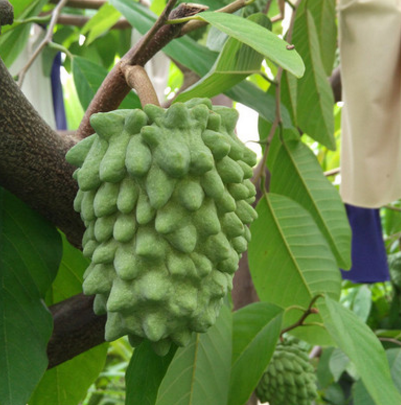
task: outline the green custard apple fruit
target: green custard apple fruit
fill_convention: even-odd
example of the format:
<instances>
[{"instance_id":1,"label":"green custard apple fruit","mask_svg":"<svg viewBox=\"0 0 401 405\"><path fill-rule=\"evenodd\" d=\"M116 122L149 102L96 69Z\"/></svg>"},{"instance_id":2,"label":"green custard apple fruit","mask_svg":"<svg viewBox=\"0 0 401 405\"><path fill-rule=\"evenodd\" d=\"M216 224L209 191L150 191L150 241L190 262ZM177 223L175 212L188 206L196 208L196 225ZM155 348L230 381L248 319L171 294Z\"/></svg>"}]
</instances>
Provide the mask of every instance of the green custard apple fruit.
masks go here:
<instances>
[{"instance_id":1,"label":"green custard apple fruit","mask_svg":"<svg viewBox=\"0 0 401 405\"><path fill-rule=\"evenodd\" d=\"M144 339L151 340L156 353L166 354L172 342L182 346L186 344L193 332L206 332L215 321L227 292L231 290L233 275L250 239L249 225L257 216L251 204L255 198L255 189L250 179L256 160L255 154L243 145L235 135L234 130L238 116L236 110L212 105L209 99L195 99L185 103L176 103L167 109L147 104L143 110L123 110L94 114L91 118L91 124L96 132L73 147L67 154L67 160L79 168L73 173L80 187L73 206L80 214L86 226L82 244L84 255L92 260L84 275L84 294L95 295L94 309L97 314L107 313L106 340L110 341L127 334L132 345L136 346Z\"/></svg>"},{"instance_id":2,"label":"green custard apple fruit","mask_svg":"<svg viewBox=\"0 0 401 405\"><path fill-rule=\"evenodd\" d=\"M316 377L313 366L310 364L308 354L306 350L300 347L297 341L293 340L278 344L271 360L256 390L256 395L262 403L267 402L271 405L309 405L317 396Z\"/></svg>"}]
</instances>

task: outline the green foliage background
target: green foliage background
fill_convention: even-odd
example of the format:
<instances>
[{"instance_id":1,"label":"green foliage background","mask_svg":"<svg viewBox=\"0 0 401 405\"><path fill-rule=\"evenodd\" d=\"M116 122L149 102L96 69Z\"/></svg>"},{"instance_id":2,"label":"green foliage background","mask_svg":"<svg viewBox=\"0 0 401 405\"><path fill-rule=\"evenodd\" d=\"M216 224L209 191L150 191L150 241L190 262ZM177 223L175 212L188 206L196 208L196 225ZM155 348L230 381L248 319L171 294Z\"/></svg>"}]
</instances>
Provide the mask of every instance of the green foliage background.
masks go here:
<instances>
[{"instance_id":1,"label":"green foliage background","mask_svg":"<svg viewBox=\"0 0 401 405\"><path fill-rule=\"evenodd\" d=\"M392 283L367 286L341 281L339 267L349 269L351 235L344 208L336 189L337 177L327 178L322 172L339 167L339 155L341 107L335 105L328 78L336 65L337 35L335 0L301 1L294 24L291 50L277 35L284 34L281 22L272 18L279 12L278 1L273 1L267 14L249 14L250 6L264 12L267 2L259 0L234 16L212 12L228 3L224 0L198 1L211 9L198 17L211 25L197 37L186 36L176 39L162 50L171 58L167 97L171 98L182 84L183 76L178 66L191 70L202 79L178 96L177 101L223 93L236 102L248 106L259 114L259 135L263 150L276 117L276 88L274 83L279 67L284 68L280 89L282 125L277 128L267 156L267 165L271 174L270 191L263 190L257 209L259 217L251 227L253 237L248 254L251 273L260 301L234 312L229 298L216 323L206 334L194 335L188 347L171 350L164 358L156 356L146 342L133 352L125 338L98 346L47 372L46 346L52 330L52 319L46 307L81 292L83 273L88 264L82 253L71 246L57 229L5 190L0 189L0 405L79 405L139 404L150 405L192 404L242 405L247 402L269 362L281 332L299 319L300 315L317 296L316 306L318 313L307 317L308 326L291 330L311 351L315 345L322 347L321 354L312 359L318 378L319 404L346 405L351 396L355 405L395 405L401 403L401 380L400 259L401 203L382 209L384 236L390 259ZM69 129L77 129L85 110L110 69L130 48L131 30L113 30L112 26L123 15L142 36L150 29L165 6L165 0L153 0L150 9L133 0L111 0L96 11L65 8L64 12L92 17L83 28L58 25L53 40L58 49L48 47L42 56L46 66L50 66L56 52L63 48L65 76L64 91ZM15 24L1 28L0 56L9 68L26 45L32 23L41 11L50 11L55 6L44 0L14 1ZM132 91L120 108L140 108L139 98Z\"/></svg>"}]
</instances>

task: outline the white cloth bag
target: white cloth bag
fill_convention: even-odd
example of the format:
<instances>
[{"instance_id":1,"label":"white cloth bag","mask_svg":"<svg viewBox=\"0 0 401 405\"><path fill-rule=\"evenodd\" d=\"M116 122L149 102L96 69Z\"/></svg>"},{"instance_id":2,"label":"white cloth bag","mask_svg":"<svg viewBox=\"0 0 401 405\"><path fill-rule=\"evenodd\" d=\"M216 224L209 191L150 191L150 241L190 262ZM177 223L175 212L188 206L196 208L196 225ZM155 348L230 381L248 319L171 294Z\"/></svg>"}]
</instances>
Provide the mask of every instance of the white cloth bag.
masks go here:
<instances>
[{"instance_id":1,"label":"white cloth bag","mask_svg":"<svg viewBox=\"0 0 401 405\"><path fill-rule=\"evenodd\" d=\"M341 178L340 192L344 202L361 207L377 208L401 198L401 0L340 0L339 5L340 52L344 107L342 113Z\"/></svg>"}]
</instances>

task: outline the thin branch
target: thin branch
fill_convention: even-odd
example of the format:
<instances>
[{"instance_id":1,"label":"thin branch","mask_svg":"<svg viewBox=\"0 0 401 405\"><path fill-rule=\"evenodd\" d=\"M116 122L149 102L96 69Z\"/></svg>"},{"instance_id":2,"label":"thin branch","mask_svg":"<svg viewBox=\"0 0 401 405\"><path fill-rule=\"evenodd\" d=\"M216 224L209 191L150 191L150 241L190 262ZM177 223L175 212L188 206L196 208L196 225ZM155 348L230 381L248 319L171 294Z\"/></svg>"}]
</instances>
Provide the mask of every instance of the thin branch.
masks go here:
<instances>
[{"instance_id":1,"label":"thin branch","mask_svg":"<svg viewBox=\"0 0 401 405\"><path fill-rule=\"evenodd\" d=\"M401 232L397 232L397 233L392 234L385 238L384 241L385 242L392 241L390 240L400 239L401 237Z\"/></svg>"},{"instance_id":2,"label":"thin branch","mask_svg":"<svg viewBox=\"0 0 401 405\"><path fill-rule=\"evenodd\" d=\"M332 169L324 172L324 176L328 177L334 175L336 175L340 173L340 167L337 168L333 169Z\"/></svg>"},{"instance_id":3,"label":"thin branch","mask_svg":"<svg viewBox=\"0 0 401 405\"><path fill-rule=\"evenodd\" d=\"M269 147L277 129L279 126L282 127L281 104L281 80L283 72L283 68L280 66L278 69L277 74L275 80L276 90L275 88L276 102L276 110L275 119L271 127L266 143L264 154L255 171L252 181L254 185L258 184L261 179L264 175L265 171L265 167L269 150ZM291 43L293 31L296 15L297 10L302 0L297 0L297 2L294 6L294 10L292 14L290 23L286 38L287 42Z\"/></svg>"},{"instance_id":4,"label":"thin branch","mask_svg":"<svg viewBox=\"0 0 401 405\"><path fill-rule=\"evenodd\" d=\"M319 294L312 298L312 299L308 307L302 315L298 321L293 324L282 330L280 336L281 336L287 332L296 328L300 326L306 326L305 322L304 322L309 315L318 313L318 310L315 308L313 308L314 304L316 303L317 299L323 297L323 294ZM316 323L308 323L308 325L316 325Z\"/></svg>"},{"instance_id":5,"label":"thin branch","mask_svg":"<svg viewBox=\"0 0 401 405\"><path fill-rule=\"evenodd\" d=\"M21 87L26 74L29 69L33 63L42 51L46 46L48 44L52 41L53 33L57 21L62 9L69 0L60 0L60 1L53 11L51 20L44 39L42 41L33 54L28 62L18 74L18 83L19 87Z\"/></svg>"},{"instance_id":6,"label":"thin branch","mask_svg":"<svg viewBox=\"0 0 401 405\"><path fill-rule=\"evenodd\" d=\"M142 39L140 43L131 57L132 59L136 58L140 58L140 55L144 53L150 41L154 38L156 34L160 29L160 28L164 26L169 17L169 15L172 11L177 0L169 0L165 8L155 23L152 27ZM128 60L128 64L134 65L136 63L131 63L130 64Z\"/></svg>"},{"instance_id":7,"label":"thin branch","mask_svg":"<svg viewBox=\"0 0 401 405\"><path fill-rule=\"evenodd\" d=\"M105 0L68 0L67 2L67 6L72 8L87 9L98 9L102 7L103 5L107 3L107 1ZM50 0L50 3L57 4L59 0Z\"/></svg>"},{"instance_id":8,"label":"thin branch","mask_svg":"<svg viewBox=\"0 0 401 405\"><path fill-rule=\"evenodd\" d=\"M60 24L73 26L82 27L90 20L90 18L85 16L79 15L61 14L57 22ZM123 29L132 28L132 26L129 22L129 21L124 18L120 18L111 28L112 29Z\"/></svg>"},{"instance_id":9,"label":"thin branch","mask_svg":"<svg viewBox=\"0 0 401 405\"><path fill-rule=\"evenodd\" d=\"M390 342L399 346L401 346L401 341L400 341L396 339L390 338L381 337L377 338L381 341L388 342Z\"/></svg>"},{"instance_id":10,"label":"thin branch","mask_svg":"<svg viewBox=\"0 0 401 405\"><path fill-rule=\"evenodd\" d=\"M264 9L263 13L267 15L270 9L272 2L272 0L268 0Z\"/></svg>"},{"instance_id":11,"label":"thin branch","mask_svg":"<svg viewBox=\"0 0 401 405\"><path fill-rule=\"evenodd\" d=\"M401 208L389 205L384 206L383 208L399 212L401 212Z\"/></svg>"}]
</instances>

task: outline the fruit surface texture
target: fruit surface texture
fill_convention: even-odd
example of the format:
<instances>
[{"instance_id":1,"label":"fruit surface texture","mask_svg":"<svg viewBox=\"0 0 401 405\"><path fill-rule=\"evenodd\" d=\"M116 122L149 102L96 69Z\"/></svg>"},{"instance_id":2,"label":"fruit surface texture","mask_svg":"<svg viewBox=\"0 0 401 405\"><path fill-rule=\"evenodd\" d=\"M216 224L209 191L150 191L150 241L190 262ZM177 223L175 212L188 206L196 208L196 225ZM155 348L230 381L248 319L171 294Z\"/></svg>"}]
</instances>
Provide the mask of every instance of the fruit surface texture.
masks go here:
<instances>
[{"instance_id":1,"label":"fruit surface texture","mask_svg":"<svg viewBox=\"0 0 401 405\"><path fill-rule=\"evenodd\" d=\"M300 346L295 340L282 342L278 344L266 371L263 376L256 390L257 396L262 403L267 402L271 405L310 405L317 395L316 378L313 366L310 364L307 351Z\"/></svg>"},{"instance_id":2,"label":"fruit surface texture","mask_svg":"<svg viewBox=\"0 0 401 405\"><path fill-rule=\"evenodd\" d=\"M82 241L84 255L92 260L84 275L84 294L96 295L94 309L97 314L107 313L106 340L110 341L127 334L134 347L146 338L151 341L156 352L165 355L172 342L182 346L186 344L193 332L206 332L215 321L225 296L232 288L232 280L242 253L246 250L250 235L248 226L257 216L251 205L255 198L255 189L250 180L256 157L236 136L234 131L238 115L235 109L213 106L209 99L195 99L185 103L175 103L168 110L149 104L142 110L123 110L94 114L91 118L91 124L96 132L73 147L67 154L67 160L78 168L74 174L80 188L73 205L87 227Z\"/></svg>"}]
</instances>

